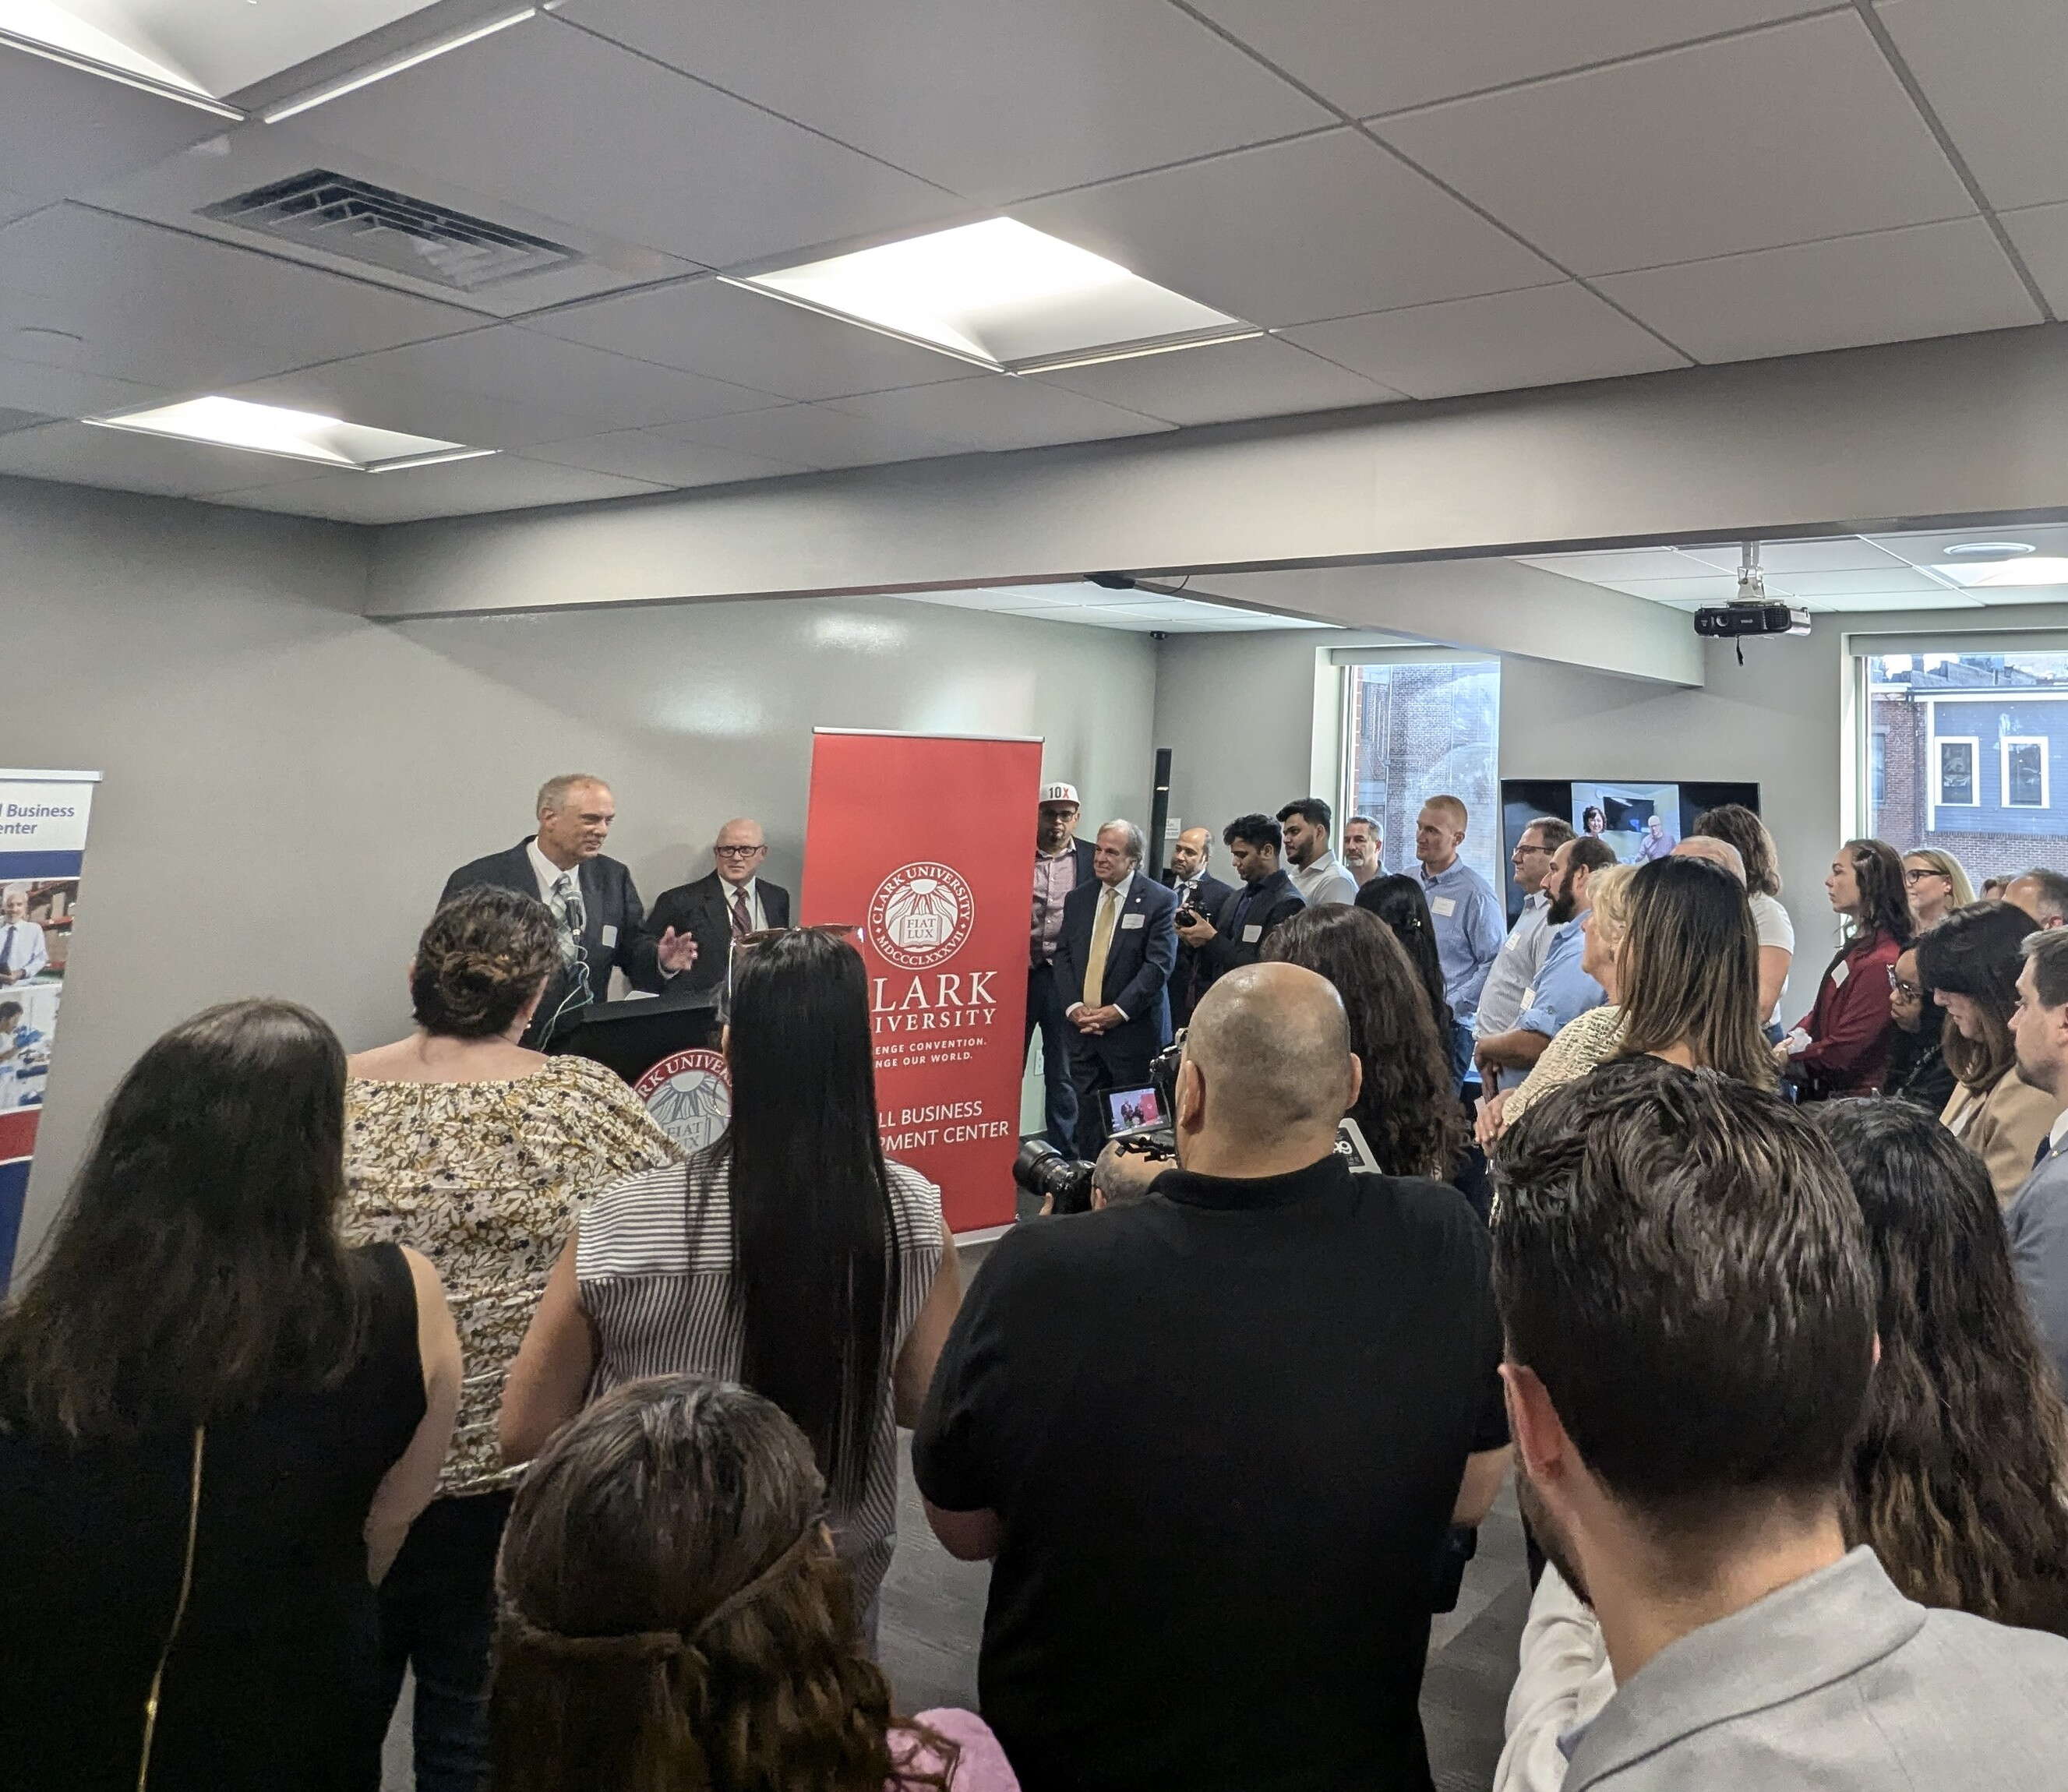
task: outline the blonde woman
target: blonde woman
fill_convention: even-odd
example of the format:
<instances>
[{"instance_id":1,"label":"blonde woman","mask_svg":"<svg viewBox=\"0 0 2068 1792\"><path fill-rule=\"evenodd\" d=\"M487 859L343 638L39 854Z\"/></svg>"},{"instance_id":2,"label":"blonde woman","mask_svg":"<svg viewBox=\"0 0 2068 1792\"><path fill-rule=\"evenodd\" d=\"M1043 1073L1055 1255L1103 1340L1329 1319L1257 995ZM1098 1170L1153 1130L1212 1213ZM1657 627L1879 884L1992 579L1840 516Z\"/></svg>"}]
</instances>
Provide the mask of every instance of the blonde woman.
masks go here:
<instances>
[{"instance_id":1,"label":"blonde woman","mask_svg":"<svg viewBox=\"0 0 2068 1792\"><path fill-rule=\"evenodd\" d=\"M1744 887L1728 872L1696 858L1656 861L1611 886L1609 929L1618 936L1614 946L1593 944L1603 912L1602 889L1593 886L1596 918L1590 931L1590 947L1600 955L1613 949L1613 961L1604 965L1612 1003L1581 1017L1562 1031L1500 1115L1504 1128L1548 1091L1614 1057L1653 1055L1688 1068L1708 1068L1762 1088L1772 1088L1776 1073L1761 1028L1757 937Z\"/></svg>"},{"instance_id":2,"label":"blonde woman","mask_svg":"<svg viewBox=\"0 0 2068 1792\"><path fill-rule=\"evenodd\" d=\"M1916 849L1904 855L1903 864L1905 889L1915 934L1920 935L1943 922L1955 910L1968 906L1977 900L1967 872L1952 854L1937 849Z\"/></svg>"}]
</instances>

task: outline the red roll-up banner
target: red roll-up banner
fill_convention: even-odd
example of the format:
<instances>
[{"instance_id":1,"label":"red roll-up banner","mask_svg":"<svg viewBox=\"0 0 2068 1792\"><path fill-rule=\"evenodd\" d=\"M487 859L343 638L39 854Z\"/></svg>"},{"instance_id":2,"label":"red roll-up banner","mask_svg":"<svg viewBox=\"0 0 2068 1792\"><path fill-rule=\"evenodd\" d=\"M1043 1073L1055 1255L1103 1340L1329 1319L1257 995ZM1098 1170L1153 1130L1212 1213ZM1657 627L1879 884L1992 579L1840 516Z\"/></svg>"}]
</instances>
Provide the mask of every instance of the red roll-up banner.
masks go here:
<instances>
[{"instance_id":1,"label":"red roll-up banner","mask_svg":"<svg viewBox=\"0 0 2068 1792\"><path fill-rule=\"evenodd\" d=\"M800 915L804 924L854 924L868 971L877 1102L884 1151L939 1184L950 1227L960 1232L1011 1222L1016 1207L1010 1167L1018 1142L1031 890L1030 826L1041 772L1040 739L815 730Z\"/></svg>"}]
</instances>

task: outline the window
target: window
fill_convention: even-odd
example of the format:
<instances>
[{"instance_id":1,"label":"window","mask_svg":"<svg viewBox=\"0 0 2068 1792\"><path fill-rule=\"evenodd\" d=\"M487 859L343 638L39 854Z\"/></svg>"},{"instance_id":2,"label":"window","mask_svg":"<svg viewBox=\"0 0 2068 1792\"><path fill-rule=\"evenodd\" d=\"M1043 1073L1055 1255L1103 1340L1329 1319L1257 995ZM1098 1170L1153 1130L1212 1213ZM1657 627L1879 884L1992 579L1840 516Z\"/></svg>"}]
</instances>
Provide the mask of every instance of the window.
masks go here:
<instances>
[{"instance_id":1,"label":"window","mask_svg":"<svg viewBox=\"0 0 2068 1792\"><path fill-rule=\"evenodd\" d=\"M1498 755L1500 666L1498 660L1434 660L1404 658L1397 662L1346 666L1343 795L1336 836L1350 814L1367 814L1382 824L1384 868L1393 872L1413 870L1415 818L1424 800L1436 794L1453 794L1467 805L1469 825L1459 857L1498 890L1501 889Z\"/></svg>"},{"instance_id":2,"label":"window","mask_svg":"<svg viewBox=\"0 0 2068 1792\"><path fill-rule=\"evenodd\" d=\"M1936 742L1938 758L1936 804L1944 807L1976 806L1978 803L1975 764L1978 741L1973 738L1940 738Z\"/></svg>"},{"instance_id":3,"label":"window","mask_svg":"<svg viewBox=\"0 0 2068 1792\"><path fill-rule=\"evenodd\" d=\"M1888 734L1886 729L1879 728L1873 731L1871 745L1871 800L1877 809L1886 804L1887 792L1887 756Z\"/></svg>"},{"instance_id":4,"label":"window","mask_svg":"<svg viewBox=\"0 0 2068 1792\"><path fill-rule=\"evenodd\" d=\"M2049 779L2046 739L2043 737L2005 736L2001 743L2002 802L2008 808L2044 809L2048 806Z\"/></svg>"}]
</instances>

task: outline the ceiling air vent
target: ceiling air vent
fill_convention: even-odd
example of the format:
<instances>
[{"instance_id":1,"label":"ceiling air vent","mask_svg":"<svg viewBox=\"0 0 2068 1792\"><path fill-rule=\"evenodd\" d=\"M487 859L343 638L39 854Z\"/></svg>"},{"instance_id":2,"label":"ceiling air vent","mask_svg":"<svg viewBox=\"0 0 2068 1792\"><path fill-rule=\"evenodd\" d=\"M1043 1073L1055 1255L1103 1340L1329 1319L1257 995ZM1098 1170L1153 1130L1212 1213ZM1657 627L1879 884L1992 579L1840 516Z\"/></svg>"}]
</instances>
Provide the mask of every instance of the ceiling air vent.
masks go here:
<instances>
[{"instance_id":1,"label":"ceiling air vent","mask_svg":"<svg viewBox=\"0 0 2068 1792\"><path fill-rule=\"evenodd\" d=\"M394 272L465 291L582 262L584 257L572 248L473 216L332 172L318 169L202 208L199 215Z\"/></svg>"}]
</instances>

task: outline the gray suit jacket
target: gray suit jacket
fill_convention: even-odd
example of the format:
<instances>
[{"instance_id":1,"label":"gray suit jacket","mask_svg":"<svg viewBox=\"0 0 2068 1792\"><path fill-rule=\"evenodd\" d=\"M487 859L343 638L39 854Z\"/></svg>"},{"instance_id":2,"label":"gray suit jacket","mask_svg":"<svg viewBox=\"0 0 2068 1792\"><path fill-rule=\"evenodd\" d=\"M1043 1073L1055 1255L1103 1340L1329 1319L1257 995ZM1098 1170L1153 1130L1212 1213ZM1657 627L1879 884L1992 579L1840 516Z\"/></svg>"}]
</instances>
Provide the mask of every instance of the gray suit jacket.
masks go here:
<instances>
[{"instance_id":1,"label":"gray suit jacket","mask_svg":"<svg viewBox=\"0 0 2068 1792\"><path fill-rule=\"evenodd\" d=\"M1924 1792L1974 1786L1995 1792L2058 1792L2068 1774L2068 1640L1915 1604L1896 1590L1870 1550L1861 1546L1838 1562L1669 1646L1624 1684L1571 1745L1566 1792Z\"/></svg>"},{"instance_id":2,"label":"gray suit jacket","mask_svg":"<svg viewBox=\"0 0 2068 1792\"><path fill-rule=\"evenodd\" d=\"M2064 1387L2068 1387L2068 1151L2050 1156L2033 1171L2005 1212L2005 1220L2014 1268Z\"/></svg>"}]
</instances>

